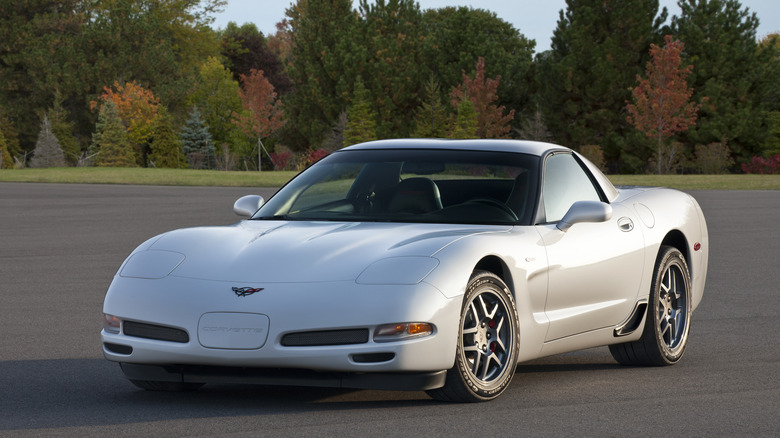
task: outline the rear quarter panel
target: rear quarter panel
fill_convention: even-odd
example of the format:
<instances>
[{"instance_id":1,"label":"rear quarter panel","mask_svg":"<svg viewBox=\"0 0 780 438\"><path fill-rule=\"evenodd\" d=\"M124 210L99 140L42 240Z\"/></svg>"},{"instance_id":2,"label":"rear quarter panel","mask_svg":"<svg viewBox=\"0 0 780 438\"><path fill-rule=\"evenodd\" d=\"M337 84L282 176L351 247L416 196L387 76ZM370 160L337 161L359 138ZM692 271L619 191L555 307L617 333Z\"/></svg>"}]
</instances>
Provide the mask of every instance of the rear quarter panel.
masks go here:
<instances>
[{"instance_id":1,"label":"rear quarter panel","mask_svg":"<svg viewBox=\"0 0 780 438\"><path fill-rule=\"evenodd\" d=\"M690 271L693 308L697 307L702 298L706 279L708 261L709 245L707 226L699 204L691 195L676 190L663 188L621 188L619 196L615 202L623 204L635 210L640 218L640 227L644 235L646 246L645 266L649 268L643 274L641 294L649 293L652 282L653 268L662 245L671 244L678 247L685 257ZM699 249L695 249L698 243Z\"/></svg>"}]
</instances>

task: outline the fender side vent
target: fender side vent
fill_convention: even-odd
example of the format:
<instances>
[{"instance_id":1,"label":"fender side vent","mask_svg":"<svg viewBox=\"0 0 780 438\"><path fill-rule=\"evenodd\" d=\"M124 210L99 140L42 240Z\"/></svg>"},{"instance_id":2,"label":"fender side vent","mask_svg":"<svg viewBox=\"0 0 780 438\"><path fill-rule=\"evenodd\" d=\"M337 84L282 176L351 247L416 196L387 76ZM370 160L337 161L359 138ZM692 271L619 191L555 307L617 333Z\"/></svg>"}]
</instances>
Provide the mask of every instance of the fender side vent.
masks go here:
<instances>
[{"instance_id":1,"label":"fender side vent","mask_svg":"<svg viewBox=\"0 0 780 438\"><path fill-rule=\"evenodd\" d=\"M345 345L368 343L369 333L368 329L348 329L346 330L339 330L317 331L289 333L283 336L281 342L283 346L312 346Z\"/></svg>"},{"instance_id":2,"label":"fender side vent","mask_svg":"<svg viewBox=\"0 0 780 438\"><path fill-rule=\"evenodd\" d=\"M185 343L189 342L189 336L187 332L180 329L164 326L128 321L122 323L123 333L127 336L137 337L147 339L167 341L181 343Z\"/></svg>"},{"instance_id":3,"label":"fender side vent","mask_svg":"<svg viewBox=\"0 0 780 438\"><path fill-rule=\"evenodd\" d=\"M641 301L636 304L634 309L628 319L614 329L614 337L620 337L628 335L637 330L644 318L648 304L646 300L645 301Z\"/></svg>"}]
</instances>

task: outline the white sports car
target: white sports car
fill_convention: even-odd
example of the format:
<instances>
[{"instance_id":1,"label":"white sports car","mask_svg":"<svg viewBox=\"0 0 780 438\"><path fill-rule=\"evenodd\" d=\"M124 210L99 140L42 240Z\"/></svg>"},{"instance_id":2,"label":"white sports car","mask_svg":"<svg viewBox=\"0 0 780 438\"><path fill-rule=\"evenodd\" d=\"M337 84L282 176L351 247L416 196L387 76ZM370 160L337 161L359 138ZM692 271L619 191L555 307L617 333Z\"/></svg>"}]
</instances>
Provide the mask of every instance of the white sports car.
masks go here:
<instances>
[{"instance_id":1,"label":"white sports car","mask_svg":"<svg viewBox=\"0 0 780 438\"><path fill-rule=\"evenodd\" d=\"M510 385L517 362L607 344L617 362L628 365L671 365L680 360L687 344L692 312L702 299L708 260L708 234L701 208L689 194L664 188L614 187L598 169L572 150L552 144L509 140L387 140L356 145L337 151L296 176L265 203L258 195L237 200L233 211L248 218L233 225L182 229L151 238L136 249L119 268L105 296L102 344L106 359L120 363L123 373L139 387L152 390L193 389L210 382L423 390L438 400L483 401L497 397Z\"/></svg>"}]
</instances>

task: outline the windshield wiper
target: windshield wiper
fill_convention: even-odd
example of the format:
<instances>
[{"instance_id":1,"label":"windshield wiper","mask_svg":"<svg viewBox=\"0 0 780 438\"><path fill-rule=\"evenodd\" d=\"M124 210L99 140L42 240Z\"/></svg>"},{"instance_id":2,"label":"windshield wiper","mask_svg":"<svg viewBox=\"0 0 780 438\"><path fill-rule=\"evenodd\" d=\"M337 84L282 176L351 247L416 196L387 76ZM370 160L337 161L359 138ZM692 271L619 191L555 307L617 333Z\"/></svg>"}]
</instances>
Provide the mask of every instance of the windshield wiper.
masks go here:
<instances>
[{"instance_id":1,"label":"windshield wiper","mask_svg":"<svg viewBox=\"0 0 780 438\"><path fill-rule=\"evenodd\" d=\"M281 215L268 216L256 217L249 219L252 220L292 220L292 219L289 215L283 214L279 214Z\"/></svg>"}]
</instances>

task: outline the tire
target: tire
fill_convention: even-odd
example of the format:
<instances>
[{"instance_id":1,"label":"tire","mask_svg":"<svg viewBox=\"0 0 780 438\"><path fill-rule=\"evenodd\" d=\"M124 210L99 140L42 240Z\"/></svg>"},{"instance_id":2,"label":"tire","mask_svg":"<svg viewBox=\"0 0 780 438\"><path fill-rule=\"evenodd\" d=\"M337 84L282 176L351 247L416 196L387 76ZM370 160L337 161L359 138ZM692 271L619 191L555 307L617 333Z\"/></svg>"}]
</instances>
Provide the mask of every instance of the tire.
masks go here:
<instances>
[{"instance_id":1,"label":"tire","mask_svg":"<svg viewBox=\"0 0 780 438\"><path fill-rule=\"evenodd\" d=\"M175 392L190 391L195 391L204 385L204 383L180 382L156 381L140 380L130 379L131 383L142 389L150 391Z\"/></svg>"},{"instance_id":2,"label":"tire","mask_svg":"<svg viewBox=\"0 0 780 438\"><path fill-rule=\"evenodd\" d=\"M681 359L686 348L691 321L692 304L690 286L690 275L686 261L680 251L673 247L663 246L657 259L642 338L637 341L609 346L610 352L616 361L623 365L640 366L660 366L673 365Z\"/></svg>"},{"instance_id":3,"label":"tire","mask_svg":"<svg viewBox=\"0 0 780 438\"><path fill-rule=\"evenodd\" d=\"M459 322L459 330L454 368L447 371L445 386L426 392L436 400L455 402L478 402L492 400L504 392L510 383L514 374L518 355L519 335L519 322L515 303L507 287L500 278L489 272L477 271L471 276L464 298L464 303Z\"/></svg>"}]
</instances>

